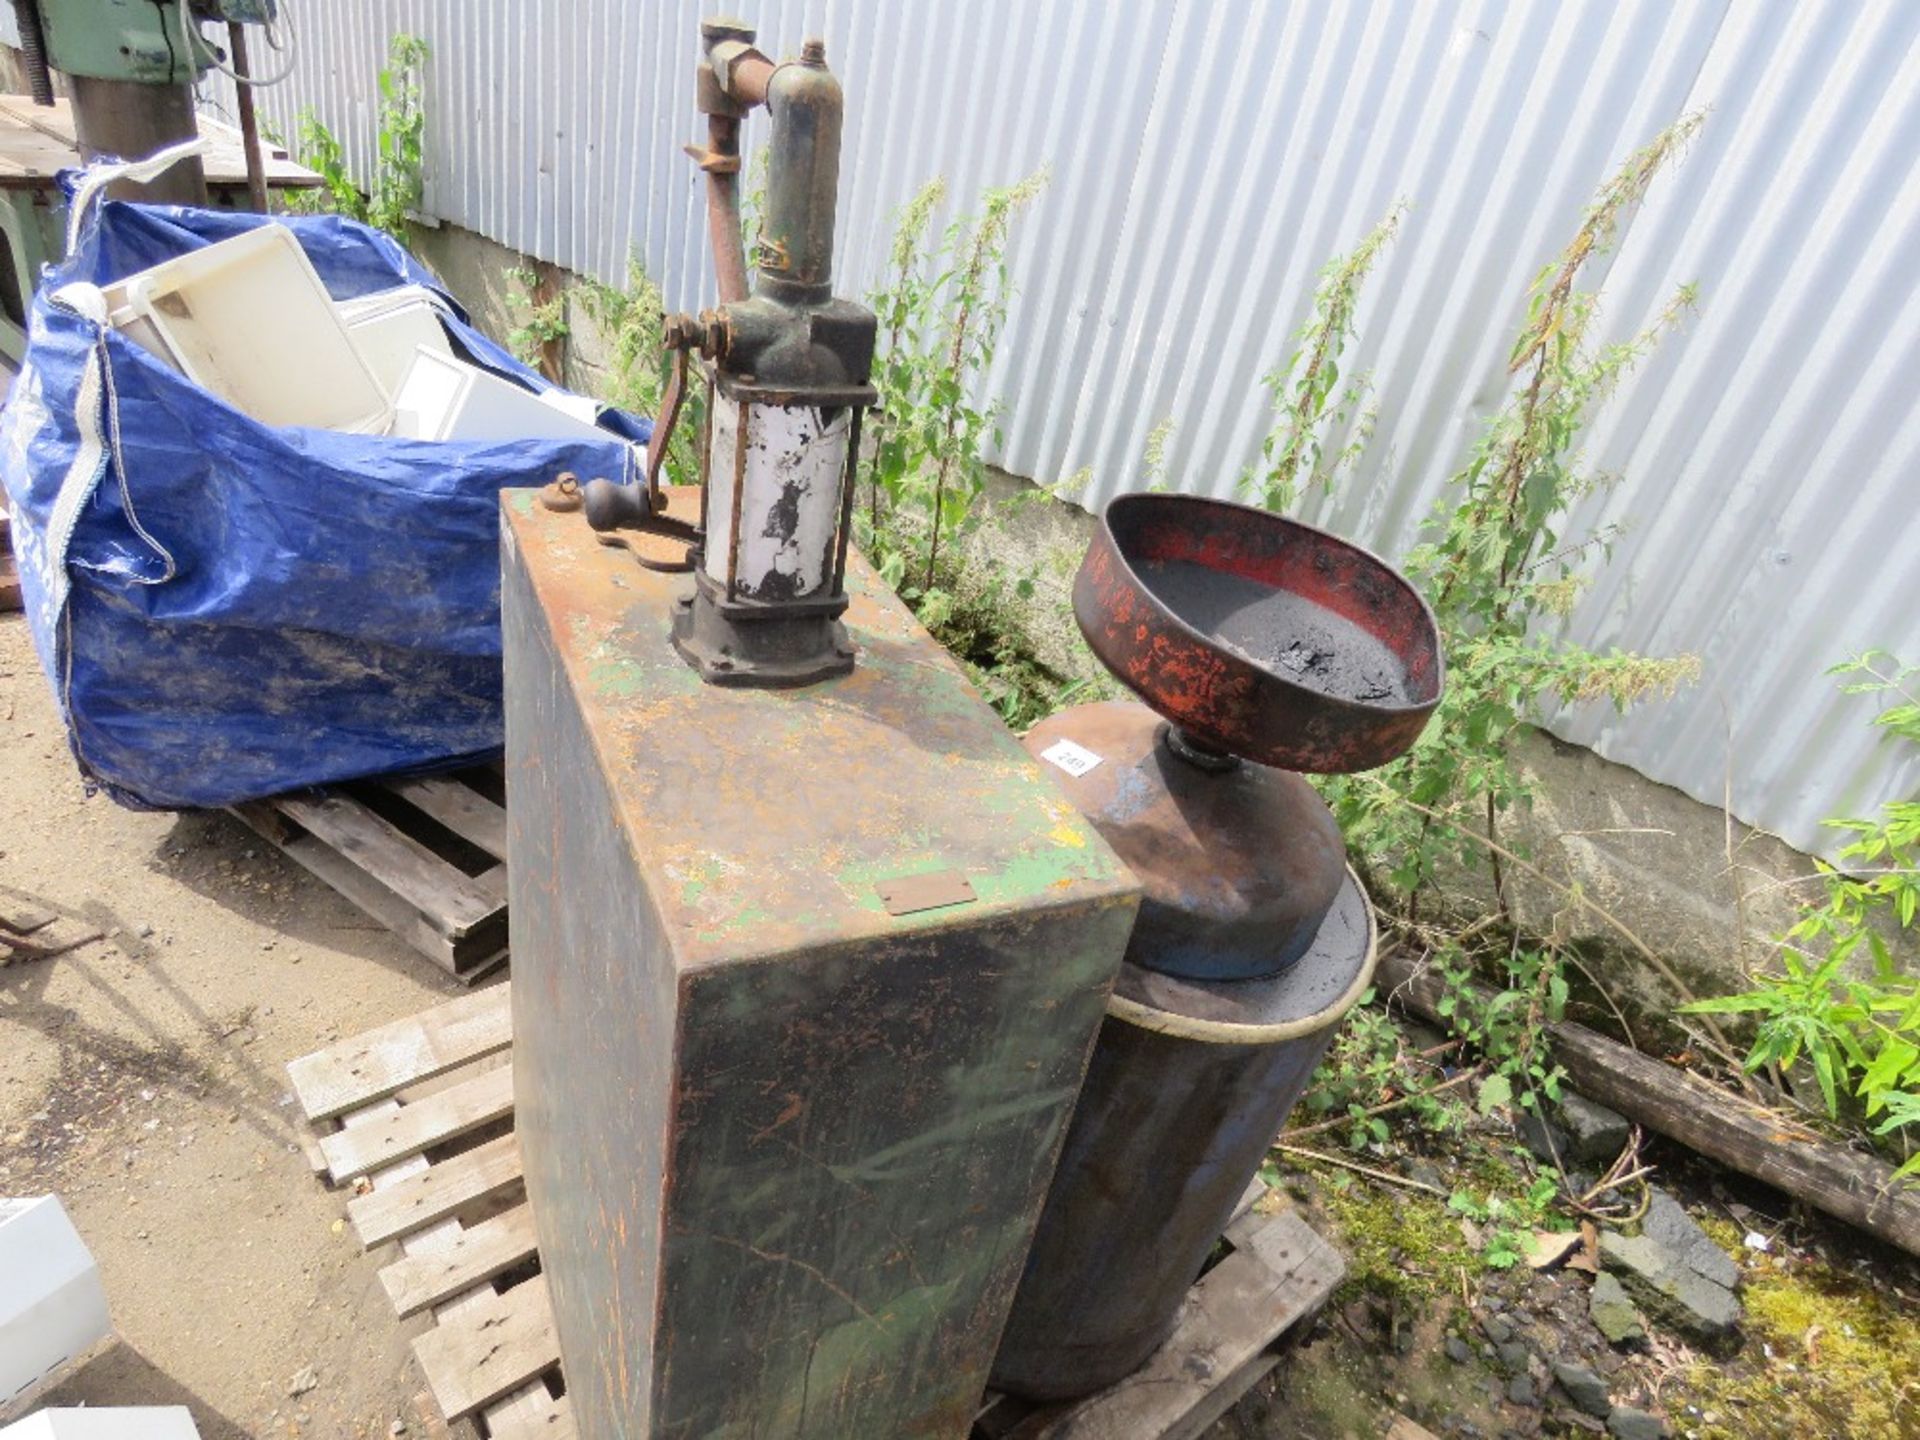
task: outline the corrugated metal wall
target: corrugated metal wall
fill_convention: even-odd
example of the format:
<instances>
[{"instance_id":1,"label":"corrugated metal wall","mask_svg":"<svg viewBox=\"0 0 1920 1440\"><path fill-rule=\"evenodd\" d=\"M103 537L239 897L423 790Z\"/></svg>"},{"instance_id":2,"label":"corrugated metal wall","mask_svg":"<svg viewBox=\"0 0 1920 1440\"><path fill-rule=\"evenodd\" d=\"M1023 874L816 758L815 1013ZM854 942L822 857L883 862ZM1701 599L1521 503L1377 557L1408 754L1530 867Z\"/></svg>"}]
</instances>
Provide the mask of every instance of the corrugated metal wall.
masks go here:
<instances>
[{"instance_id":1,"label":"corrugated metal wall","mask_svg":"<svg viewBox=\"0 0 1920 1440\"><path fill-rule=\"evenodd\" d=\"M1920 788L1920 765L1874 743L1865 702L1838 700L1822 669L1872 644L1920 655L1920 6L1889 0L1405 0L1365 4L933 0L738 0L774 51L821 33L851 97L839 249L845 289L865 290L879 275L891 213L934 172L964 196L1048 166L1052 183L1020 229L1012 264L1018 292L990 389L1006 407L1002 465L1050 482L1087 469L1086 504L1141 484L1146 434L1171 420L1170 483L1228 496L1268 422L1258 376L1286 357L1319 268L1401 198L1411 207L1366 296L1353 363L1374 373L1380 422L1350 481L1309 515L1392 553L1403 549L1507 383L1503 364L1527 281L1568 236L1591 192L1627 152L1686 111L1709 108L1707 128L1625 230L1600 291L1607 334L1633 332L1686 280L1700 283L1701 314L1604 407L1587 440L1592 465L1622 478L1580 517L1627 531L1572 623L1584 641L1701 655L1705 679L1691 692L1623 719L1592 710L1561 716L1554 728L1654 777L1816 848L1821 816ZM699 132L690 89L698 6L657 0L294 0L301 49L295 76L265 102L282 131L309 105L368 159L374 74L389 34L409 30L431 42L429 208L447 219L569 268L616 279L631 248L682 306L709 293L698 189L679 147Z\"/></svg>"}]
</instances>

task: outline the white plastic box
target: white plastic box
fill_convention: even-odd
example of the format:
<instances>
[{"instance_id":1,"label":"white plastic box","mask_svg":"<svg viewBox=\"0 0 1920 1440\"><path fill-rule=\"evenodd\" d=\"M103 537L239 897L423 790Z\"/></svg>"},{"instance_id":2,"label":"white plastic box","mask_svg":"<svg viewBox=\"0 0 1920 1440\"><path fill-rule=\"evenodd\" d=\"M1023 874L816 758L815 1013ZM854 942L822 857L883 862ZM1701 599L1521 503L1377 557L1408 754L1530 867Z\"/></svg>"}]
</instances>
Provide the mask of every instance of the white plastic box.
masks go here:
<instances>
[{"instance_id":1,"label":"white plastic box","mask_svg":"<svg viewBox=\"0 0 1920 1440\"><path fill-rule=\"evenodd\" d=\"M13 1425L0 1429L0 1440L200 1440L199 1432L185 1406L145 1407L69 1408L41 1411Z\"/></svg>"},{"instance_id":2,"label":"white plastic box","mask_svg":"<svg viewBox=\"0 0 1920 1440\"><path fill-rule=\"evenodd\" d=\"M63 1365L81 1356L111 1333L105 1293L98 1268L56 1196L0 1200L0 1412Z\"/></svg>"},{"instance_id":3,"label":"white plastic box","mask_svg":"<svg viewBox=\"0 0 1920 1440\"><path fill-rule=\"evenodd\" d=\"M383 431L389 419L386 393L349 335L323 285L290 228L269 224L157 265L105 288L110 321L139 343L176 365L188 378L264 424L365 432Z\"/></svg>"},{"instance_id":4,"label":"white plastic box","mask_svg":"<svg viewBox=\"0 0 1920 1440\"><path fill-rule=\"evenodd\" d=\"M450 357L452 353L434 296L423 287L411 284L337 303L335 307L353 343L390 400L397 394L412 364L417 349L425 347Z\"/></svg>"},{"instance_id":5,"label":"white plastic box","mask_svg":"<svg viewBox=\"0 0 1920 1440\"><path fill-rule=\"evenodd\" d=\"M578 439L603 441L620 438L495 375L430 347L420 347L394 399L393 435L426 440Z\"/></svg>"}]
</instances>

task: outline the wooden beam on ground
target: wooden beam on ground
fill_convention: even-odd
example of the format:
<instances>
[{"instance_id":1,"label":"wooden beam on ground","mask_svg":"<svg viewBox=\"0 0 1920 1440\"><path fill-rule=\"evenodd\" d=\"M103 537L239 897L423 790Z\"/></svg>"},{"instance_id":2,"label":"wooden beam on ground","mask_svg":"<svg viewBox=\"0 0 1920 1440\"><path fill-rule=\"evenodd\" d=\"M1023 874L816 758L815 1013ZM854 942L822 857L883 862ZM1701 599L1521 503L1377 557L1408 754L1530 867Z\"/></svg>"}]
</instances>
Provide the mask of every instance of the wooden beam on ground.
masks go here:
<instances>
[{"instance_id":1,"label":"wooden beam on ground","mask_svg":"<svg viewBox=\"0 0 1920 1440\"><path fill-rule=\"evenodd\" d=\"M522 1181L522 1169L516 1136L509 1133L459 1155L379 1187L348 1202L348 1215L363 1246L369 1248L432 1226Z\"/></svg>"},{"instance_id":2,"label":"wooden beam on ground","mask_svg":"<svg viewBox=\"0 0 1920 1440\"><path fill-rule=\"evenodd\" d=\"M524 1203L480 1223L464 1228L449 1244L424 1254L409 1254L382 1269L379 1275L397 1314L403 1319L470 1290L535 1257L537 1246L530 1208Z\"/></svg>"},{"instance_id":3,"label":"wooden beam on ground","mask_svg":"<svg viewBox=\"0 0 1920 1440\"><path fill-rule=\"evenodd\" d=\"M1204 1275L1189 1294L1174 1334L1136 1371L1108 1389L1065 1410L1038 1412L1012 1430L1007 1440L1195 1440L1278 1361L1274 1340L1317 1311L1344 1277L1344 1262L1297 1214L1283 1212L1249 1232L1247 1242Z\"/></svg>"},{"instance_id":4,"label":"wooden beam on ground","mask_svg":"<svg viewBox=\"0 0 1920 1440\"><path fill-rule=\"evenodd\" d=\"M441 1324L414 1340L415 1355L444 1416L451 1423L539 1378L560 1361L545 1277L538 1276L500 1295L484 1298L456 1320L443 1317Z\"/></svg>"},{"instance_id":5,"label":"wooden beam on ground","mask_svg":"<svg viewBox=\"0 0 1920 1440\"><path fill-rule=\"evenodd\" d=\"M1734 1170L1773 1185L1789 1195L1912 1254L1920 1255L1920 1188L1894 1181L1894 1168L1872 1155L1852 1150L1736 1094L1570 1021L1547 1027L1553 1052L1577 1092ZM1446 986L1440 977L1400 952L1381 956L1376 983L1384 995L1427 1019L1445 1023L1436 1006Z\"/></svg>"}]
</instances>

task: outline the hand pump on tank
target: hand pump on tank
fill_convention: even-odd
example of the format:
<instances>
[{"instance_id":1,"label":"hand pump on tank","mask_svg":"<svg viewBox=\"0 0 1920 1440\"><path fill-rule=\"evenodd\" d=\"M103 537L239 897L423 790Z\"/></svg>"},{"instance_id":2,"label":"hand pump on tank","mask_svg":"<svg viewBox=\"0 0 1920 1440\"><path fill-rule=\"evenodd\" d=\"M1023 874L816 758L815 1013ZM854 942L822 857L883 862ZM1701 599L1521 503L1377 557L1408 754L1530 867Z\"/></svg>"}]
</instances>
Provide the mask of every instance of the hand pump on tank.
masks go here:
<instances>
[{"instance_id":1,"label":"hand pump on tank","mask_svg":"<svg viewBox=\"0 0 1920 1440\"><path fill-rule=\"evenodd\" d=\"M649 448L644 489L593 481L583 494L587 519L599 531L628 527L675 531L662 515L661 466L684 399L690 357L697 355L708 398L701 450L702 516L688 558L695 589L680 601L673 620L674 649L710 683L767 686L802 686L852 669L855 651L842 624L853 480L864 412L878 397L870 381L877 322L871 309L831 294L831 269L843 100L819 39L808 39L796 61L777 64L753 47L754 31L732 20L703 22L696 102L708 119L708 144L687 149L707 177L709 227L719 291L717 307L668 317L664 326L672 373ZM749 295L738 196L741 118L763 102L772 120L767 196Z\"/></svg>"}]
</instances>

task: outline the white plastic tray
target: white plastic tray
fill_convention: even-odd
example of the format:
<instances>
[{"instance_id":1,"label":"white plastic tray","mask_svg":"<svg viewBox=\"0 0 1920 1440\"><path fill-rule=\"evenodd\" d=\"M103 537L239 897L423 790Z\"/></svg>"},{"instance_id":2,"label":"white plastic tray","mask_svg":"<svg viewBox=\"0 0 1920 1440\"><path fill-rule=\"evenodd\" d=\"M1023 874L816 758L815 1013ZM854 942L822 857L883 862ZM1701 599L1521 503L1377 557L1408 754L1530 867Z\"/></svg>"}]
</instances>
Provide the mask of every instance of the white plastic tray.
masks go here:
<instances>
[{"instance_id":1,"label":"white plastic tray","mask_svg":"<svg viewBox=\"0 0 1920 1440\"><path fill-rule=\"evenodd\" d=\"M418 350L423 347L451 356L452 352L436 307L418 287L403 287L415 297L372 306L369 301L383 300L389 292L339 304L336 308L346 326L349 337L390 400L397 395Z\"/></svg>"},{"instance_id":2,"label":"white plastic tray","mask_svg":"<svg viewBox=\"0 0 1920 1440\"><path fill-rule=\"evenodd\" d=\"M15 1424L0 1429L0 1440L201 1440L189 1411L183 1406L157 1407L66 1408L40 1411Z\"/></svg>"},{"instance_id":3,"label":"white plastic tray","mask_svg":"<svg viewBox=\"0 0 1920 1440\"><path fill-rule=\"evenodd\" d=\"M539 397L499 377L430 347L419 347L394 400L393 435L428 440L579 439L605 441L619 437L545 402Z\"/></svg>"},{"instance_id":4,"label":"white plastic tray","mask_svg":"<svg viewBox=\"0 0 1920 1440\"><path fill-rule=\"evenodd\" d=\"M366 432L386 428L388 400L374 373L357 350L316 272L288 227L269 224L160 264L107 288L110 320L146 347L168 356L189 378L262 423Z\"/></svg>"}]
</instances>

